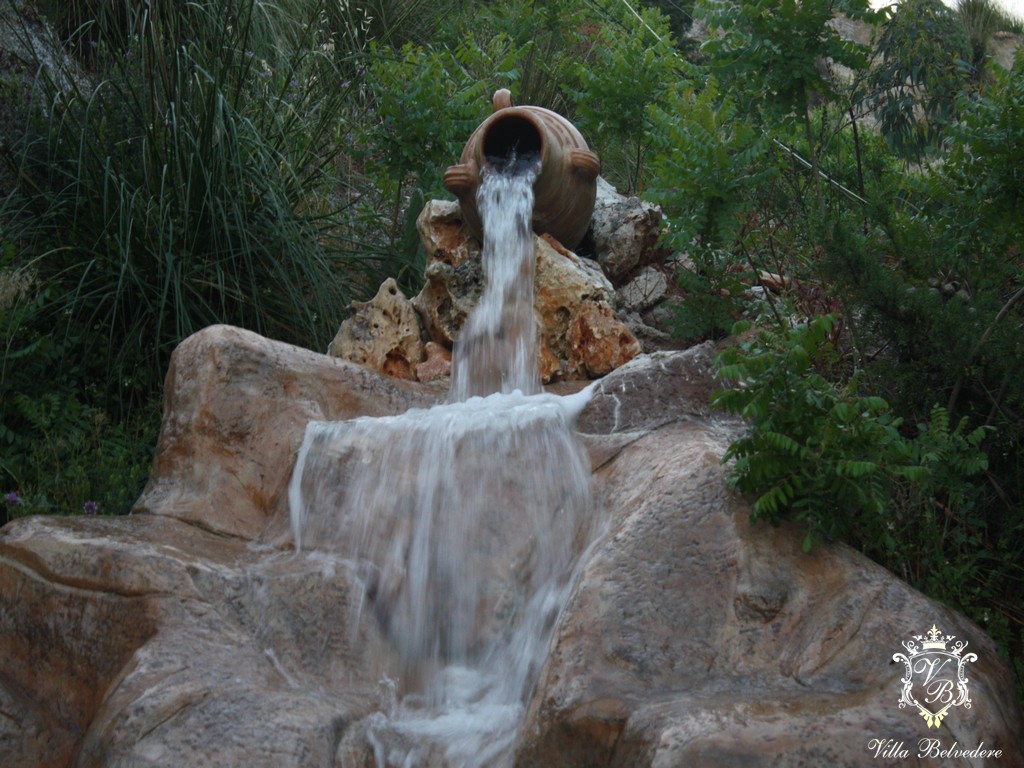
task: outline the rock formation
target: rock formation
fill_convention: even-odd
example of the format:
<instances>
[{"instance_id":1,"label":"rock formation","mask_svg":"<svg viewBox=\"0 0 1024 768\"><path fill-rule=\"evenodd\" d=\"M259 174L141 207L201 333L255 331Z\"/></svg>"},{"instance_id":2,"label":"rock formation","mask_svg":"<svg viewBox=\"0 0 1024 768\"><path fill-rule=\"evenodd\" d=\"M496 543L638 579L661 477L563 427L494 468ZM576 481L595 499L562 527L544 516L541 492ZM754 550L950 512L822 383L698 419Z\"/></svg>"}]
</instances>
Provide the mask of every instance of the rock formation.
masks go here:
<instances>
[{"instance_id":1,"label":"rock formation","mask_svg":"<svg viewBox=\"0 0 1024 768\"><path fill-rule=\"evenodd\" d=\"M369 670L387 669L391 652L378 615L367 609L353 626L349 606L362 595L360 574L328 552L294 552L285 520L284 490L307 419L391 414L436 400L436 389L376 375L357 365L270 341L237 329L215 326L189 339L177 349L168 379L167 409L152 480L131 517L21 518L0 529L0 764L14 766L236 766L277 768L376 765L367 733L389 705L389 692ZM740 425L709 412L713 347L704 345L684 351L639 357L604 377L577 424L590 454L608 528L589 552L539 677L514 757L516 766L896 765L871 755L869 739L894 739L916 751L919 739L933 736L948 747L1001 749L1003 755L984 764L1022 766L1024 724L1007 668L983 631L841 544L825 544L804 555L799 530L749 524L749 502L723 485L720 456ZM968 670L972 706L952 708L938 729L928 729L917 712L899 707L901 667L891 661L903 640L934 625L968 642L977 659ZM969 760L921 760L922 765L967 765Z\"/></svg>"},{"instance_id":2,"label":"rock formation","mask_svg":"<svg viewBox=\"0 0 1024 768\"><path fill-rule=\"evenodd\" d=\"M590 228L589 245L597 259L581 258L548 235L536 237L536 299L534 307L540 334L539 361L542 381L593 379L605 374L644 350L632 331L635 326L650 339L660 333L615 312L620 302L615 282L658 258L656 246L661 219L660 209L637 198L621 197L604 179L598 179L598 199ZM407 304L392 281L386 281L372 302L352 304L353 315L342 324L329 352L385 374L424 381L419 375L437 377L438 364L417 368L426 359L426 347L420 344L412 321L419 319L418 335L436 348L451 350L463 324L479 300L483 286L479 244L465 225L457 202L432 200L425 205L416 222L427 260L423 290ZM646 271L625 295L632 297L627 314L653 307L667 294L667 278L660 276L665 285L655 286ZM646 300L636 295L648 289Z\"/></svg>"},{"instance_id":3,"label":"rock formation","mask_svg":"<svg viewBox=\"0 0 1024 768\"><path fill-rule=\"evenodd\" d=\"M387 278L371 301L353 303L354 314L344 321L328 349L329 355L346 359L393 377L416 380L418 366L425 358L426 352L421 336L419 320L411 303L401 291L393 278Z\"/></svg>"}]
</instances>

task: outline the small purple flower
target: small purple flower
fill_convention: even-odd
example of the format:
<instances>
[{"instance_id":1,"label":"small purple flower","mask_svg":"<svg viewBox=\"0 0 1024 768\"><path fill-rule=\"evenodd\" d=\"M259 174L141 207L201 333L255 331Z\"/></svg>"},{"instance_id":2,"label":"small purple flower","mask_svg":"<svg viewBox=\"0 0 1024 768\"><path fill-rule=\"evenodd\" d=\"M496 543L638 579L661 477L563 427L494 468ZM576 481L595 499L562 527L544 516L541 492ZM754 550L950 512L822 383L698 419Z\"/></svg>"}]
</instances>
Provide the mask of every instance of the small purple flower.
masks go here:
<instances>
[{"instance_id":1,"label":"small purple flower","mask_svg":"<svg viewBox=\"0 0 1024 768\"><path fill-rule=\"evenodd\" d=\"M96 515L98 510L98 503L93 500L87 500L83 505L83 510L84 514L89 515Z\"/></svg>"},{"instance_id":2,"label":"small purple flower","mask_svg":"<svg viewBox=\"0 0 1024 768\"><path fill-rule=\"evenodd\" d=\"M9 505L14 506L21 504L21 500L17 493L18 492L10 491L5 496L5 500Z\"/></svg>"}]
</instances>

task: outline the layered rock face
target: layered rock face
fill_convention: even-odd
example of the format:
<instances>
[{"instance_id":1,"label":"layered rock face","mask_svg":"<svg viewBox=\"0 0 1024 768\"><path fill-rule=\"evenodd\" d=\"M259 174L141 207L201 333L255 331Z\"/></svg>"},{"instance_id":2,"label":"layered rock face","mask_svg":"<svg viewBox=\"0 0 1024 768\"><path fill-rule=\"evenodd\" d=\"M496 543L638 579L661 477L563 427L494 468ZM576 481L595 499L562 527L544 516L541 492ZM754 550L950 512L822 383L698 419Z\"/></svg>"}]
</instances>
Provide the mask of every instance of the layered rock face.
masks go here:
<instances>
[{"instance_id":1,"label":"layered rock face","mask_svg":"<svg viewBox=\"0 0 1024 768\"><path fill-rule=\"evenodd\" d=\"M185 342L176 353L168 381L167 412L152 479L134 514L124 518L35 518L14 521L0 531L0 764L7 766L390 766L369 736L394 703L379 673L395 664L383 615L352 605L367 597L352 565L325 551L294 552L286 519L285 489L306 420L392 414L436 401L438 390L369 373L360 366L269 341L235 328L212 327ZM602 379L577 425L589 453L605 528L588 551L539 675L511 762L517 766L587 766L1024 765L1024 725L1009 672L981 628L924 596L843 545L825 544L804 555L799 530L748 524L749 502L723 485L720 456L741 425L709 413L713 347L638 357ZM902 666L892 661L903 641L934 626L967 642L978 659L968 666L970 705L950 708L939 728L928 728L919 713L900 705ZM919 741L929 737L949 748L1002 750L999 758L917 757ZM910 758L882 757L871 750L872 739L904 743ZM421 754L421 765L446 765L442 754Z\"/></svg>"}]
</instances>

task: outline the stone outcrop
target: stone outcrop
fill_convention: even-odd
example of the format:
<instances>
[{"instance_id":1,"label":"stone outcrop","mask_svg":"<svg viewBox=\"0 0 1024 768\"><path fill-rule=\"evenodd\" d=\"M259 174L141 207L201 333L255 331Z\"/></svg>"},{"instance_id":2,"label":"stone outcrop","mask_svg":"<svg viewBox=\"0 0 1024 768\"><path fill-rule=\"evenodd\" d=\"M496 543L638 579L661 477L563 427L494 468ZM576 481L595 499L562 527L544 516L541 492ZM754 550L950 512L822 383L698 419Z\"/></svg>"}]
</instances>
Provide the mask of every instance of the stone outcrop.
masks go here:
<instances>
[{"instance_id":1,"label":"stone outcrop","mask_svg":"<svg viewBox=\"0 0 1024 768\"><path fill-rule=\"evenodd\" d=\"M597 260L605 274L617 285L621 284L628 275L638 268L655 261L659 256L656 246L660 233L662 214L660 208L635 197L626 197L618 193L607 181L599 177L597 189L597 199L590 232Z\"/></svg>"},{"instance_id":2,"label":"stone outcrop","mask_svg":"<svg viewBox=\"0 0 1024 768\"><path fill-rule=\"evenodd\" d=\"M618 290L617 294L624 309L629 312L643 312L652 308L664 300L668 294L669 286L669 279L662 270L649 266L644 269L630 281Z\"/></svg>"},{"instance_id":3,"label":"stone outcrop","mask_svg":"<svg viewBox=\"0 0 1024 768\"><path fill-rule=\"evenodd\" d=\"M0 754L3 766L34 768L189 765L199 767L278 768L333 765L336 747L347 726L375 708L377 680L366 679L366 656L386 647L369 622L356 632L338 619L337 606L349 604L357 581L345 564L254 551L247 540L215 534L163 515L137 515L121 518L39 518L19 520L0 531Z\"/></svg>"},{"instance_id":4,"label":"stone outcrop","mask_svg":"<svg viewBox=\"0 0 1024 768\"><path fill-rule=\"evenodd\" d=\"M615 289L596 263L573 254L550 236L535 236L536 253L534 309L540 331L539 363L543 381L595 378L627 361L642 351L634 336L613 311ZM431 201L418 219L422 243L429 256L424 289L411 301L422 320L425 333L435 343L451 350L462 325L479 300L483 287L479 246L461 222L457 204ZM575 327L576 343L570 338Z\"/></svg>"},{"instance_id":5,"label":"stone outcrop","mask_svg":"<svg viewBox=\"0 0 1024 768\"><path fill-rule=\"evenodd\" d=\"M566 369L573 378L600 378L642 353L642 348L634 335L604 302L583 301L569 326L565 339L568 345L568 362Z\"/></svg>"},{"instance_id":6,"label":"stone outcrop","mask_svg":"<svg viewBox=\"0 0 1024 768\"><path fill-rule=\"evenodd\" d=\"M392 651L378 610L350 611L363 594L351 564L322 551L293 552L281 497L307 420L396 413L437 397L430 387L374 375L359 366L217 326L181 344L168 377L167 409L152 481L131 517L21 518L0 529L0 757L11 766L266 766L275 768L376 765L366 734L392 705L373 670L388 669ZM607 530L590 549L543 664L512 763L517 766L869 766L901 763L873 758L868 739L893 739L914 747L922 737L1004 751L991 765L1024 766L1024 724L1009 672L983 630L840 544L823 544L804 555L799 529L749 524L749 501L723 484L721 454L743 425L710 412L714 347L638 357L601 379L577 424L590 455ZM901 667L891 660L907 638L933 626L967 641L978 658L968 669L972 706L951 709L939 729L928 729L917 712L899 708ZM967 761L919 760L922 765L967 765ZM444 765L440 753L423 765ZM496 504L495 515L515 512Z\"/></svg>"},{"instance_id":7,"label":"stone outcrop","mask_svg":"<svg viewBox=\"0 0 1024 768\"><path fill-rule=\"evenodd\" d=\"M536 236L536 315L541 337L538 353L542 380L547 383L561 379L584 379L602 375L645 349L632 332L635 327L654 349L665 345L668 335L662 330L648 327L633 317L660 302L668 293L668 279L655 268L644 269L617 293L615 288L635 270L660 258L657 244L661 221L660 209L637 198L621 196L606 181L598 178L598 196L588 242L596 258L581 258L548 235ZM425 354L419 338L451 351L464 322L480 300L483 288L480 245L464 222L458 202L428 200L417 219L417 227L427 259L423 287L408 307L393 281L386 281L372 302L352 304L353 316L343 322L329 352L385 375L425 381L419 374L436 378L443 367L435 363L419 368ZM613 352L610 342L596 345L591 341L595 337L620 339ZM577 336L575 345L567 335L573 327ZM625 313L615 311L621 302Z\"/></svg>"},{"instance_id":8,"label":"stone outcrop","mask_svg":"<svg viewBox=\"0 0 1024 768\"><path fill-rule=\"evenodd\" d=\"M586 567L563 617L524 728L517 765L553 768L586 765L643 766L873 765L871 738L913 745L931 734L947 745L999 747L1006 762L1021 765L1020 738L1002 723L1013 703L1010 690L996 691L1003 668L995 648L981 630L844 546L825 544L804 555L798 530L749 524L747 502L724 488L719 460L728 441L700 422L674 422L633 442L599 472L611 508L622 512ZM969 642L980 658L968 671L978 700L947 715L941 733L929 732L918 713L898 707L903 667L891 661L902 640L927 631L933 624ZM921 761L929 765L967 765L967 761Z\"/></svg>"},{"instance_id":9,"label":"stone outcrop","mask_svg":"<svg viewBox=\"0 0 1024 768\"><path fill-rule=\"evenodd\" d=\"M343 322L328 350L329 355L346 359L392 377L415 380L417 376L417 367L423 360L426 353L421 338L420 323L411 302L404 295L393 278L387 278L371 301L352 303L354 313Z\"/></svg>"}]
</instances>

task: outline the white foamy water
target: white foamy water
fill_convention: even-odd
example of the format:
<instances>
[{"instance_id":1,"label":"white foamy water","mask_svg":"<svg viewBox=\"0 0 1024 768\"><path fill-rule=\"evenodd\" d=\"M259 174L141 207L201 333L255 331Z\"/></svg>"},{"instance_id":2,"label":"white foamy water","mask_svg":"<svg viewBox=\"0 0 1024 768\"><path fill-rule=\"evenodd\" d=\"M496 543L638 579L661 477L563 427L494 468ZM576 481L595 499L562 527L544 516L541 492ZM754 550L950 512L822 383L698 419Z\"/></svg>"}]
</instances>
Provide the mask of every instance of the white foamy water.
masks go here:
<instances>
[{"instance_id":1,"label":"white foamy water","mask_svg":"<svg viewBox=\"0 0 1024 768\"><path fill-rule=\"evenodd\" d=\"M383 707L366 722L367 741L378 768L446 765L461 768L504 765L508 759L552 631L571 584L575 563L595 531L589 461L572 430L572 423L591 395L589 390L567 398L540 393L533 301L532 183L536 169L519 174L490 174L482 185L478 203L486 232L483 257L487 287L476 312L469 318L456 347L450 403L393 417L309 424L289 490L294 538L299 549L337 552L360 574L366 592L351 616L353 629L370 611L390 644L380 679L389 693Z\"/></svg>"},{"instance_id":2,"label":"white foamy water","mask_svg":"<svg viewBox=\"0 0 1024 768\"><path fill-rule=\"evenodd\" d=\"M486 172L477 194L477 207L483 225L482 264L486 282L479 304L460 330L453 354L450 400L457 402L472 396L519 391L529 395L541 390L537 364L537 327L534 311L534 280L535 246L531 223L534 199L532 186L540 166L527 160L512 161L509 173Z\"/></svg>"}]
</instances>

